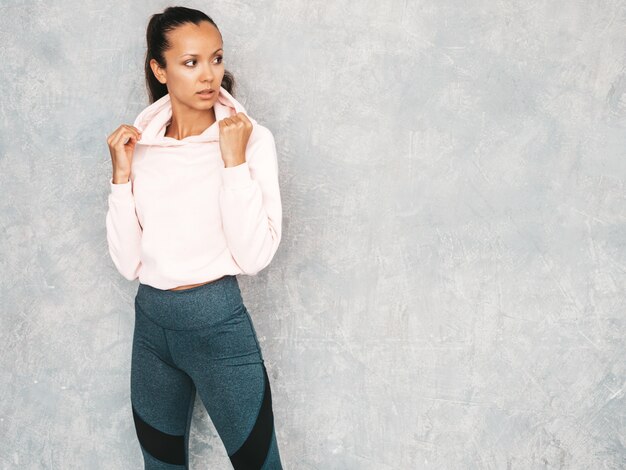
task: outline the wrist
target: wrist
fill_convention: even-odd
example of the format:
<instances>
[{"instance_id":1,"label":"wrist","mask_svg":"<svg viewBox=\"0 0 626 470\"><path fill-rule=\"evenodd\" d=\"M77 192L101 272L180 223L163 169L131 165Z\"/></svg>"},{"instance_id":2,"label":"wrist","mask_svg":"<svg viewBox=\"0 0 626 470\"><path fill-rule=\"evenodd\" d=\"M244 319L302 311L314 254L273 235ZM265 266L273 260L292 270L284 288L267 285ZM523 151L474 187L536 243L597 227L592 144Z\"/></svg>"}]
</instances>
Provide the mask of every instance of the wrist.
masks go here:
<instances>
[{"instance_id":1,"label":"wrist","mask_svg":"<svg viewBox=\"0 0 626 470\"><path fill-rule=\"evenodd\" d=\"M223 156L224 166L227 167L232 167L237 166L246 162L245 155L239 155L235 156Z\"/></svg>"},{"instance_id":2,"label":"wrist","mask_svg":"<svg viewBox=\"0 0 626 470\"><path fill-rule=\"evenodd\" d=\"M112 180L114 184L124 184L129 182L130 178L128 174L120 174L114 173L112 176Z\"/></svg>"}]
</instances>

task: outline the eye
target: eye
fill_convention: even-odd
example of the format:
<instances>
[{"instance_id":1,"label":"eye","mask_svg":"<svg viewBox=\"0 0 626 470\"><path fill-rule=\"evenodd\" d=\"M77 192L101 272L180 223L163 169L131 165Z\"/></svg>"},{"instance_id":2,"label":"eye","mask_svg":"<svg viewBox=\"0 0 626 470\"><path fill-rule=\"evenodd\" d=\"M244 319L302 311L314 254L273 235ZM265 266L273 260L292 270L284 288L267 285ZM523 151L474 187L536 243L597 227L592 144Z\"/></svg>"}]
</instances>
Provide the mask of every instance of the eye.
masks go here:
<instances>
[{"instance_id":1,"label":"eye","mask_svg":"<svg viewBox=\"0 0 626 470\"><path fill-rule=\"evenodd\" d=\"M217 64L221 64L223 60L223 56L218 56L217 55L216 60L218 60ZM195 59L191 59L185 62L183 63L186 65L190 62L195 62Z\"/></svg>"}]
</instances>

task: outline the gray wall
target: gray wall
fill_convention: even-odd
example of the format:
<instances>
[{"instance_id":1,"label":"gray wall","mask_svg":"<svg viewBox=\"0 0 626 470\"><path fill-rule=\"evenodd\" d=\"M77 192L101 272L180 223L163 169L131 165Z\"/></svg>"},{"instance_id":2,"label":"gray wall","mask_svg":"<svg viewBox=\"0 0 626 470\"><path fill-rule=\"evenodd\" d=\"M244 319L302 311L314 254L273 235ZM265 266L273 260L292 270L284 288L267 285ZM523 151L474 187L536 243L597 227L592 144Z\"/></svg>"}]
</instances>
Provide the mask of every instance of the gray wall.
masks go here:
<instances>
[{"instance_id":1,"label":"gray wall","mask_svg":"<svg viewBox=\"0 0 626 470\"><path fill-rule=\"evenodd\" d=\"M262 344L272 386L277 434L286 469L616 469L626 467L625 385L626 231L626 4L618 1L405 1L268 1L186 2L212 15L224 33L227 66L239 80L238 98L277 138L284 212L284 238L272 265L255 277L240 276L240 284ZM138 469L143 463L134 432L128 396L135 283L118 275L107 253L104 220L111 164L105 139L120 123L130 123L147 102L141 74L147 18L168 2L2 1L0 8L0 70L2 81L0 183L1 187L0 468L41 468ZM193 468L230 468L223 446L198 399L192 429Z\"/></svg>"}]
</instances>

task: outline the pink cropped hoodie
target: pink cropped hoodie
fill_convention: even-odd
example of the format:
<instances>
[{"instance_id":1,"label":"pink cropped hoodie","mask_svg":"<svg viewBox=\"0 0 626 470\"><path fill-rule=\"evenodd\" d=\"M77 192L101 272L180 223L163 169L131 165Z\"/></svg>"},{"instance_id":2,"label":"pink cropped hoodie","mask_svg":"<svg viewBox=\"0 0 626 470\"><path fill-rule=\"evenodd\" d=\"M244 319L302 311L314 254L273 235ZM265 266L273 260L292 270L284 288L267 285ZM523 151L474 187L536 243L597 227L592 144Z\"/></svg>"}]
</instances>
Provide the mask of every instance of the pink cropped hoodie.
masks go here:
<instances>
[{"instance_id":1,"label":"pink cropped hoodie","mask_svg":"<svg viewBox=\"0 0 626 470\"><path fill-rule=\"evenodd\" d=\"M169 93L145 108L133 122L142 133L141 139L137 141L132 160L130 181L116 185L111 177L106 220L108 249L114 265L123 277L161 289L166 289L214 280L228 274L254 275L269 265L281 241L282 210L278 176L277 154L273 133L248 115L253 126L245 153L245 163L225 168L219 145L219 120L241 111L247 114L243 106L221 86L214 107L216 122L199 134L179 140L164 135L172 116L172 110Z\"/></svg>"}]
</instances>

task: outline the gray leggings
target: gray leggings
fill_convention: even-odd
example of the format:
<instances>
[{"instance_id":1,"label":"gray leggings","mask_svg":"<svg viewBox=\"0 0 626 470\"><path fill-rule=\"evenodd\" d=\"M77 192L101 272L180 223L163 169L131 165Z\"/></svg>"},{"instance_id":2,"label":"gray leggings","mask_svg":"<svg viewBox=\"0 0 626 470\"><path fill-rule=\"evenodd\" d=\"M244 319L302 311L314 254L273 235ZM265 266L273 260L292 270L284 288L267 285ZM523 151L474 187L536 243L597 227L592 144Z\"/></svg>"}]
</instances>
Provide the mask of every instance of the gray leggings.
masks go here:
<instances>
[{"instance_id":1,"label":"gray leggings","mask_svg":"<svg viewBox=\"0 0 626 470\"><path fill-rule=\"evenodd\" d=\"M257 470L282 470L274 426L270 386L261 350L251 318L243 302L236 275L228 275L210 283L180 291L162 290L140 283L135 299L135 321L132 350L131 373L131 400L135 429L147 470L176 470L189 468L188 442L196 389L225 447L234 469Z\"/></svg>"}]
</instances>

